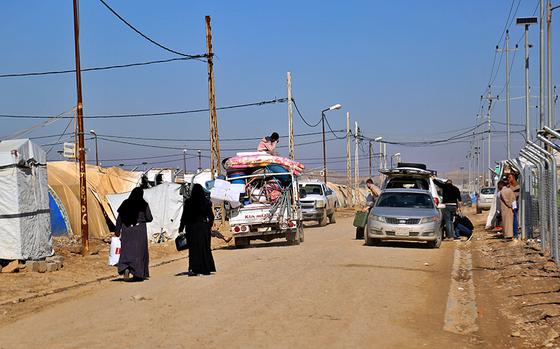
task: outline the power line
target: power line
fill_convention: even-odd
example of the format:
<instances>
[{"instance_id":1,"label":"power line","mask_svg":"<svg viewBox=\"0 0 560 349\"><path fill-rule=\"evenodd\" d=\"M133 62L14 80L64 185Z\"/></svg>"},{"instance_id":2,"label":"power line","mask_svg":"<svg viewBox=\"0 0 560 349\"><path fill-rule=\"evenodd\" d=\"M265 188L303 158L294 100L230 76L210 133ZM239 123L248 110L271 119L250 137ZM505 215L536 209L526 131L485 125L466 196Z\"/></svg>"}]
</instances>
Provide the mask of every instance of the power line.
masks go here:
<instances>
[{"instance_id":1,"label":"power line","mask_svg":"<svg viewBox=\"0 0 560 349\"><path fill-rule=\"evenodd\" d=\"M196 56L192 56L195 58L188 57L183 57L149 61L115 65L104 66L87 68L80 70L83 72L99 71L115 69L134 67L166 63L172 62L179 61L189 60L206 56L204 55L200 55ZM65 70L58 70L38 72L13 73L1 74L0 78L29 77L38 76L43 76L64 74L75 73L75 69L67 69Z\"/></svg>"},{"instance_id":2,"label":"power line","mask_svg":"<svg viewBox=\"0 0 560 349\"><path fill-rule=\"evenodd\" d=\"M292 97L292 101L295 107L297 113L305 124L310 127L312 128L317 127L321 122L321 118L317 123L313 124L309 123L303 116L298 107L297 104L293 98Z\"/></svg>"},{"instance_id":3,"label":"power line","mask_svg":"<svg viewBox=\"0 0 560 349\"><path fill-rule=\"evenodd\" d=\"M133 118L150 117L163 116L178 115L200 113L209 111L208 107L199 109L185 110L180 111L160 112L149 113L127 114L101 115L91 115L82 117L85 119L101 119L124 118ZM277 98L272 100L257 102L233 105L231 106L218 107L217 110L224 110L256 106L260 106L270 104L283 103L287 102L287 98ZM20 115L0 114L0 118L8 118L31 119L42 119L51 118L50 116L34 115ZM69 119L75 117L61 117L61 119Z\"/></svg>"},{"instance_id":4,"label":"power line","mask_svg":"<svg viewBox=\"0 0 560 349\"><path fill-rule=\"evenodd\" d=\"M120 15L103 0L99 0L107 9L121 21L131 29L139 35L153 44L167 51L181 56L186 57L193 59L200 59L200 55L192 55L183 53L172 49L168 47L161 44L148 36L135 27ZM202 57L207 57L206 55L202 55Z\"/></svg>"}]
</instances>

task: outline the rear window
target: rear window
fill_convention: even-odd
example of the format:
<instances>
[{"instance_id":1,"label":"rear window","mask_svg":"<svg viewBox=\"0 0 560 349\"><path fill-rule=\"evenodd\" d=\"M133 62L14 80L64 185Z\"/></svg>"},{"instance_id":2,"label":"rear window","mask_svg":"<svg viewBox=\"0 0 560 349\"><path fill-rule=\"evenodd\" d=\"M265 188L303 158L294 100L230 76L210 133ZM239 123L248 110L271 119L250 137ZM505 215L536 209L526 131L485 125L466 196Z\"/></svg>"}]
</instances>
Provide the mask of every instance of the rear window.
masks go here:
<instances>
[{"instance_id":1,"label":"rear window","mask_svg":"<svg viewBox=\"0 0 560 349\"><path fill-rule=\"evenodd\" d=\"M494 194L495 192L495 188L482 188L481 190L481 194Z\"/></svg>"},{"instance_id":2,"label":"rear window","mask_svg":"<svg viewBox=\"0 0 560 349\"><path fill-rule=\"evenodd\" d=\"M377 207L385 207L408 208L420 208L429 209L434 208L434 204L431 196L426 194L418 193L406 193L400 192L398 193L383 193L380 197L377 202Z\"/></svg>"},{"instance_id":3,"label":"rear window","mask_svg":"<svg viewBox=\"0 0 560 349\"><path fill-rule=\"evenodd\" d=\"M428 180L423 178L403 177L396 178L390 178L386 186L387 189L414 189L429 190L429 185Z\"/></svg>"},{"instance_id":4,"label":"rear window","mask_svg":"<svg viewBox=\"0 0 560 349\"><path fill-rule=\"evenodd\" d=\"M300 185L300 190L303 189L307 195L311 195L313 194L320 195L324 194L322 192L322 186L318 184L309 184L305 185Z\"/></svg>"}]
</instances>

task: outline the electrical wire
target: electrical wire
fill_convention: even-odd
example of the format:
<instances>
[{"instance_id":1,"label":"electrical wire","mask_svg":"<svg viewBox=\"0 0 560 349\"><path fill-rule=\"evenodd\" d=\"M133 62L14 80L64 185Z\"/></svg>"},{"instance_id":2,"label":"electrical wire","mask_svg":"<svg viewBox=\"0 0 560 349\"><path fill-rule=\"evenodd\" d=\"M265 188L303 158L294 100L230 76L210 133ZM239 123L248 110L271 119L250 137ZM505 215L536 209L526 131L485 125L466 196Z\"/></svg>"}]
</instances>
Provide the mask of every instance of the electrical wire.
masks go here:
<instances>
[{"instance_id":1,"label":"electrical wire","mask_svg":"<svg viewBox=\"0 0 560 349\"><path fill-rule=\"evenodd\" d=\"M148 41L164 50L184 57L188 57L192 59L200 59L199 55L193 55L187 54L177 51L165 46L160 43L149 37L145 34L135 27L124 18L120 15L103 0L99 0L108 10L127 26L139 35ZM208 57L205 54L204 57Z\"/></svg>"},{"instance_id":2,"label":"electrical wire","mask_svg":"<svg viewBox=\"0 0 560 349\"><path fill-rule=\"evenodd\" d=\"M304 123L308 126L312 128L316 127L320 124L322 119L318 119L320 120L316 123L314 124L309 123L303 116L298 107L297 104L293 98L292 97L292 101L296 110L297 113Z\"/></svg>"},{"instance_id":3,"label":"electrical wire","mask_svg":"<svg viewBox=\"0 0 560 349\"><path fill-rule=\"evenodd\" d=\"M125 118L138 118L162 116L192 114L204 112L208 112L209 108L202 108L204 109L183 110L179 111L161 112L148 113L128 114L98 115L83 116L84 119L102 119ZM276 99L265 101L249 103L221 107L215 108L218 110L224 110L256 106L260 106L270 104L285 103L288 98L276 98ZM32 119L46 119L52 117L39 115L20 115L0 114L0 118ZM61 117L61 119L69 119L74 117Z\"/></svg>"},{"instance_id":4,"label":"electrical wire","mask_svg":"<svg viewBox=\"0 0 560 349\"><path fill-rule=\"evenodd\" d=\"M346 136L338 136L332 128L330 124L326 115L322 116L324 117L326 123L329 130L335 138L340 139L346 139ZM342 131L345 133L346 135L346 131Z\"/></svg>"},{"instance_id":5,"label":"electrical wire","mask_svg":"<svg viewBox=\"0 0 560 349\"><path fill-rule=\"evenodd\" d=\"M93 67L81 69L82 72L100 71L107 70L126 68L158 64L180 61L190 60L195 58L185 57L180 57L178 58L174 58L159 60L155 60L149 61L107 66ZM15 73L0 74L0 78L28 77L39 76L57 75L62 74L74 73L77 71L74 69L68 69L66 70L60 70L37 72ZM201 58L205 55L200 55Z\"/></svg>"}]
</instances>

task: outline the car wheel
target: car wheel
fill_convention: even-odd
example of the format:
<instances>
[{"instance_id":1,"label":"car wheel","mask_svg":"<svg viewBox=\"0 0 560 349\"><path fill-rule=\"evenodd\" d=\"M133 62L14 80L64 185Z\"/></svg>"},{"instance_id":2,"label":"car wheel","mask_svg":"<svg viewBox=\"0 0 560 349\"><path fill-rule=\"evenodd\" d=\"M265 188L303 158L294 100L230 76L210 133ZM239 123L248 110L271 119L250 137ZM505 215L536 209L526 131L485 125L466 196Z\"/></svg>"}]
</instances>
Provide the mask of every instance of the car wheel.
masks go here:
<instances>
[{"instance_id":1,"label":"car wheel","mask_svg":"<svg viewBox=\"0 0 560 349\"><path fill-rule=\"evenodd\" d=\"M428 244L429 247L432 248L438 248L441 246L442 240L442 232L441 230L437 236L437 239L433 241L429 241Z\"/></svg>"},{"instance_id":2,"label":"car wheel","mask_svg":"<svg viewBox=\"0 0 560 349\"><path fill-rule=\"evenodd\" d=\"M299 231L291 231L287 233L286 234L286 238L287 242L291 245L299 245L300 241L299 236Z\"/></svg>"},{"instance_id":3,"label":"car wheel","mask_svg":"<svg viewBox=\"0 0 560 349\"><path fill-rule=\"evenodd\" d=\"M357 227L356 229L356 233L355 237L357 240L364 239L364 227Z\"/></svg>"},{"instance_id":4,"label":"car wheel","mask_svg":"<svg viewBox=\"0 0 560 349\"><path fill-rule=\"evenodd\" d=\"M327 225L328 223L328 217L326 213L324 213L321 219L320 221L319 219L319 223L318 221L320 227L323 227Z\"/></svg>"},{"instance_id":5,"label":"car wheel","mask_svg":"<svg viewBox=\"0 0 560 349\"><path fill-rule=\"evenodd\" d=\"M336 223L336 215L334 211L328 218L329 219L329 223L331 224Z\"/></svg>"},{"instance_id":6,"label":"car wheel","mask_svg":"<svg viewBox=\"0 0 560 349\"><path fill-rule=\"evenodd\" d=\"M298 231L300 244L302 242L304 242L304 228L302 223L298 226Z\"/></svg>"}]
</instances>

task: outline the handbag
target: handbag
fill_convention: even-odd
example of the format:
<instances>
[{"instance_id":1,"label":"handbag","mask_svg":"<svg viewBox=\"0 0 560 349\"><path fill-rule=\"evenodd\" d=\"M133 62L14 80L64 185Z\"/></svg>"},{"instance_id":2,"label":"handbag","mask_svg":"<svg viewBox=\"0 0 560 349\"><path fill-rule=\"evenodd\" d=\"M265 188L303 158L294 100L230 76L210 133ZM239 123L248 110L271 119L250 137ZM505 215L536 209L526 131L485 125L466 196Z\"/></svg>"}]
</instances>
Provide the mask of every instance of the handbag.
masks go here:
<instances>
[{"instance_id":1,"label":"handbag","mask_svg":"<svg viewBox=\"0 0 560 349\"><path fill-rule=\"evenodd\" d=\"M185 250L189 248L188 243L188 241L185 233L182 233L177 236L175 240L175 243L177 251L181 251Z\"/></svg>"}]
</instances>

